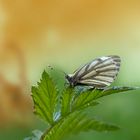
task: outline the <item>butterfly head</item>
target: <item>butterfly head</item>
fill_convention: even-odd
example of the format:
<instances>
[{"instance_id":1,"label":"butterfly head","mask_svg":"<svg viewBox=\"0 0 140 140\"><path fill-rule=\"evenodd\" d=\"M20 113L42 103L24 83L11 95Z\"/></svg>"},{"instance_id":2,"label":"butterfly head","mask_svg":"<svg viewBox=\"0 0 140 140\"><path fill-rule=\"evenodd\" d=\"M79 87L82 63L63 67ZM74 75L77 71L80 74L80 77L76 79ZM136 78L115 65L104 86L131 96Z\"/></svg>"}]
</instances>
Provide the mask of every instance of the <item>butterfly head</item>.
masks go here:
<instances>
[{"instance_id":1,"label":"butterfly head","mask_svg":"<svg viewBox=\"0 0 140 140\"><path fill-rule=\"evenodd\" d=\"M65 77L69 83L71 87L74 87L76 83L74 81L73 75L71 74L66 75Z\"/></svg>"}]
</instances>

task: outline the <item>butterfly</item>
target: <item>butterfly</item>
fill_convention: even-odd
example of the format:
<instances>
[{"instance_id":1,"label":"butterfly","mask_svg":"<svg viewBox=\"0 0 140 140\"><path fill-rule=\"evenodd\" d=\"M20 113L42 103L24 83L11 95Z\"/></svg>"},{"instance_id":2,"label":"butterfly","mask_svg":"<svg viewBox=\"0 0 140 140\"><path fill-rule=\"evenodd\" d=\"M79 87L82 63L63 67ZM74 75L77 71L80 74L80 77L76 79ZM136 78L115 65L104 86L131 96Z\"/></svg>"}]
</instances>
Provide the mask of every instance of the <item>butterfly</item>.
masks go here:
<instances>
[{"instance_id":1,"label":"butterfly","mask_svg":"<svg viewBox=\"0 0 140 140\"><path fill-rule=\"evenodd\" d=\"M71 87L76 87L74 86L81 85L90 86L92 88L102 89L106 87L111 85L111 84L115 79L118 74L120 67L121 60L119 56L113 55L109 56L105 56L97 58L94 60L86 64L79 68L72 74L67 74L65 77L69 83Z\"/></svg>"}]
</instances>

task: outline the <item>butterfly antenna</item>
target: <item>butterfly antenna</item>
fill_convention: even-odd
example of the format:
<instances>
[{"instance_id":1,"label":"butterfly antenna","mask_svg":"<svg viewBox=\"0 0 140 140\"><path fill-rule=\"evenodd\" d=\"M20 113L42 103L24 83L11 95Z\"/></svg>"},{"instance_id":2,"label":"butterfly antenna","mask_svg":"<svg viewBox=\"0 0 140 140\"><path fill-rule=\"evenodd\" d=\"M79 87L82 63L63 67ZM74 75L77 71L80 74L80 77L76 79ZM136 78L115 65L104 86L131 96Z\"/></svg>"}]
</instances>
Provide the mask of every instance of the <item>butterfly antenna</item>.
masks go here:
<instances>
[{"instance_id":1,"label":"butterfly antenna","mask_svg":"<svg viewBox=\"0 0 140 140\"><path fill-rule=\"evenodd\" d=\"M67 75L64 71L60 70L58 71L62 73L66 76Z\"/></svg>"}]
</instances>

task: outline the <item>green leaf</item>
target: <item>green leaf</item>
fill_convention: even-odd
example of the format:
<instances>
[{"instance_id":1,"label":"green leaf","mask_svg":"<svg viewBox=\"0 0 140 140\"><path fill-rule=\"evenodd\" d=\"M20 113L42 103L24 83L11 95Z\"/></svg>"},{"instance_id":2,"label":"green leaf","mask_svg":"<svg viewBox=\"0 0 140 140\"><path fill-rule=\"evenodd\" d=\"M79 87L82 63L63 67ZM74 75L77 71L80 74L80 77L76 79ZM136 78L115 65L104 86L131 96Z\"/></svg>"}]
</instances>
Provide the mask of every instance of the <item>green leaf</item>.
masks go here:
<instances>
[{"instance_id":1,"label":"green leaf","mask_svg":"<svg viewBox=\"0 0 140 140\"><path fill-rule=\"evenodd\" d=\"M48 71L47 71L50 76L54 82L56 87L60 93L64 90L65 86L65 81L66 83L64 73L62 70L55 67L56 68L48 68Z\"/></svg>"},{"instance_id":2,"label":"green leaf","mask_svg":"<svg viewBox=\"0 0 140 140\"><path fill-rule=\"evenodd\" d=\"M135 90L137 88L129 87L111 87L113 88L109 88L104 90L99 90L95 89L93 90L89 90L82 92L77 96L76 97L73 102L72 106L72 110L75 110L83 108L90 106L93 106L98 104L95 100L104 96L106 96L112 94L118 93L131 90Z\"/></svg>"},{"instance_id":3,"label":"green leaf","mask_svg":"<svg viewBox=\"0 0 140 140\"><path fill-rule=\"evenodd\" d=\"M41 79L37 86L32 87L32 95L34 103L35 114L36 114L50 125L48 129L43 134L43 136L42 133L37 133L35 132L33 136L26 139L31 140L39 140L37 139L46 140L60 140L64 137L71 134L75 134L79 133L83 131L88 131L92 130L101 132L102 131L113 131L119 129L117 126L98 121L93 118L88 117L85 113L85 109L95 106L98 104L97 99L108 95L122 92L136 89L137 88L127 87L115 87L102 90L96 90L98 89L91 90L87 88L82 87L80 88L74 88L68 87L63 89L63 85L56 85L53 83L59 83L59 78L57 78L54 74L55 79L52 80L50 76L48 75L46 71L44 71ZM56 90L56 87L58 87L59 91ZM59 88L62 87L62 89ZM42 134L41 138L40 137Z\"/></svg>"},{"instance_id":4,"label":"green leaf","mask_svg":"<svg viewBox=\"0 0 140 140\"><path fill-rule=\"evenodd\" d=\"M73 111L78 110L88 109L89 107L93 107L99 104L99 102L95 101L91 101L88 103L84 104L80 106L75 109L71 110Z\"/></svg>"},{"instance_id":5,"label":"green leaf","mask_svg":"<svg viewBox=\"0 0 140 140\"><path fill-rule=\"evenodd\" d=\"M80 111L76 112L75 112L69 115L64 119L61 119L58 123L48 130L44 134L41 139L42 140L60 140L64 137L71 134L75 134L79 133L83 131L88 131L93 130L101 132L102 131L112 131L117 130L120 128L114 125L110 124L109 124L92 119L88 117Z\"/></svg>"},{"instance_id":6,"label":"green leaf","mask_svg":"<svg viewBox=\"0 0 140 140\"><path fill-rule=\"evenodd\" d=\"M117 93L128 91L132 90L136 90L138 88L132 87L113 87L106 89L99 93L95 98L95 99L100 98L104 96L105 96Z\"/></svg>"},{"instance_id":7,"label":"green leaf","mask_svg":"<svg viewBox=\"0 0 140 140\"><path fill-rule=\"evenodd\" d=\"M46 72L45 70L42 75L42 78L39 83L38 81L38 86L34 87L32 87L32 95L34 103L34 109L35 109L34 113L38 115L44 120L48 122L48 123L52 125L53 123L54 125L54 116L56 112L57 100L57 91L54 84L52 80Z\"/></svg>"},{"instance_id":8,"label":"green leaf","mask_svg":"<svg viewBox=\"0 0 140 140\"><path fill-rule=\"evenodd\" d=\"M75 93L73 88L67 87L66 90L65 88L61 97L61 117L63 117L67 115L67 114L71 112L71 106L74 95L74 93Z\"/></svg>"},{"instance_id":9,"label":"green leaf","mask_svg":"<svg viewBox=\"0 0 140 140\"><path fill-rule=\"evenodd\" d=\"M76 97L73 102L72 107L72 109L73 111L79 109L91 106L93 106L99 104L95 101L92 100L102 91L98 90L92 90L94 91L89 90L87 91L85 91L81 93L77 96Z\"/></svg>"}]
</instances>

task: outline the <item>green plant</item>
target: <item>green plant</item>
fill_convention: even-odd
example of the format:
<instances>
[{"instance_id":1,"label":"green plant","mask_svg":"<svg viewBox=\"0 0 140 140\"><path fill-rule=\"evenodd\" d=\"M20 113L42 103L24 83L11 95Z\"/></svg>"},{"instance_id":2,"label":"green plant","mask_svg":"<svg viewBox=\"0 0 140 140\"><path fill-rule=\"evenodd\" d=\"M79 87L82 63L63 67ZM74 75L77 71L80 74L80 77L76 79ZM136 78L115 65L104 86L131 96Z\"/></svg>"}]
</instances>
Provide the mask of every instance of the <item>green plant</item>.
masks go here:
<instances>
[{"instance_id":1,"label":"green plant","mask_svg":"<svg viewBox=\"0 0 140 140\"><path fill-rule=\"evenodd\" d=\"M94 107L100 103L97 100L97 99L108 95L122 92L130 90L134 90L136 88L130 87L113 87L102 90L93 89L93 90L82 88L78 88L64 87L63 90L59 88L57 82L53 82L57 80L55 80L45 71L44 71L41 78L40 82L37 83L37 86L33 86L32 89L32 96L34 103L34 113L37 115L49 125L49 126L45 131L44 133L43 133L39 131L35 131L33 132L34 136L25 139L28 140L60 140L68 135L72 134L76 134L83 131L90 131L90 130L102 132L100 131L112 131L117 130L120 128L118 126L99 121L94 118L89 117L86 113L87 109L90 107Z\"/></svg>"}]
</instances>

